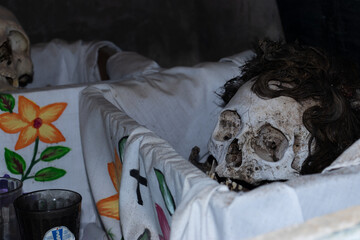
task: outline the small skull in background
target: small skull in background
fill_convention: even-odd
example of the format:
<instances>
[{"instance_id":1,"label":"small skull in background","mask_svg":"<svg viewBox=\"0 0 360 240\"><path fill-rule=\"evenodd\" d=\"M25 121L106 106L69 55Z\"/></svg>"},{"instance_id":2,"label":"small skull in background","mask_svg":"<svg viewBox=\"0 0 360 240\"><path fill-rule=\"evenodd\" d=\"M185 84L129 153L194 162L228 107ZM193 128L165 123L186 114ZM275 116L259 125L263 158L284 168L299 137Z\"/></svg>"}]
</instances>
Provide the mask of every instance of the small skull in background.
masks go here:
<instances>
[{"instance_id":1,"label":"small skull in background","mask_svg":"<svg viewBox=\"0 0 360 240\"><path fill-rule=\"evenodd\" d=\"M251 89L254 81L248 81L242 86L221 113L218 122L210 140L209 149L218 162L216 169L216 173L221 177L236 179L255 185L263 181L285 180L298 175L302 164L308 154L308 142L310 137L310 133L305 127L302 121L302 116L305 110L316 103L312 101L301 104L297 102L292 98L283 96L270 99L263 99L258 97Z\"/></svg>"},{"instance_id":2,"label":"small skull in background","mask_svg":"<svg viewBox=\"0 0 360 240\"><path fill-rule=\"evenodd\" d=\"M10 90L19 86L23 86L32 81L33 67L30 55L30 42L28 37L14 15L10 11L5 8L0 6L0 90Z\"/></svg>"}]
</instances>

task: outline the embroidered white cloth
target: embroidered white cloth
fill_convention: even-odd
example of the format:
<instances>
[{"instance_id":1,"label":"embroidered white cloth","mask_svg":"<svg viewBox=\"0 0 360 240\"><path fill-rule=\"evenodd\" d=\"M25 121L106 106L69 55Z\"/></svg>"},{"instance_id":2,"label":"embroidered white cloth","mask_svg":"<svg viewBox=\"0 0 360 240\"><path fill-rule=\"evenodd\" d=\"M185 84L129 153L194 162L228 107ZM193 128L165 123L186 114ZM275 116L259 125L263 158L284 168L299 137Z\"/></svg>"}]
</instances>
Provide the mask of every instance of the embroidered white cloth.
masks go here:
<instances>
[{"instance_id":1,"label":"embroidered white cloth","mask_svg":"<svg viewBox=\"0 0 360 240\"><path fill-rule=\"evenodd\" d=\"M134 53L121 52L111 58L108 65L110 76L119 78L119 82L115 83L92 86L82 91L80 102L80 117L83 149L86 168L92 193L105 230L115 239L195 239L247 239L295 224L300 224L309 219L360 204L360 175L358 163L352 160L351 167L343 168L309 176L302 176L284 183L273 183L245 193L235 193L211 180L187 161L191 148L196 145L201 148L201 156L207 157L207 144L221 108L219 99L215 92L228 80L240 73L238 68L253 53L247 52L223 59L216 63L203 63L193 67L177 67L169 69L162 69L155 63ZM351 148L358 149L360 143L356 142ZM133 73L127 69L135 69Z\"/></svg>"},{"instance_id":2,"label":"embroidered white cloth","mask_svg":"<svg viewBox=\"0 0 360 240\"><path fill-rule=\"evenodd\" d=\"M207 156L207 139L215 125L221 102L215 92L229 79L239 75L239 68L253 53L248 51L229 58L225 58L217 63L203 63L193 67L177 67L170 69L162 69L154 62L135 53L125 52L119 52L109 60L108 66L111 79L115 76L119 78L119 83L97 85L83 91L80 100L80 117L83 148L85 163L94 199L107 231L111 231L116 239L120 239L121 233L117 219L127 219L134 214L138 215L132 221L120 221L122 228L126 230L125 239L149 235L156 239L160 224L152 220L158 216L166 227L168 223L164 214L173 215L176 203L166 212L166 208L160 200L162 195L159 191L159 180L156 176L164 180L163 160L159 162L158 168L148 169L149 175L144 174L141 164L138 145L134 145L134 153L123 152L127 137L133 133L133 129L137 129L139 138L143 138L149 130L141 126L142 124L159 133L167 142L155 135L150 138L149 146L164 154L157 157L164 160L168 157L175 156L184 168L202 175L200 171L196 169L188 162L184 162L185 156L190 154L191 148L197 144L202 150L202 155ZM113 204L119 200L115 197L119 191L120 196L120 214ZM120 189L118 184L120 174L111 174L122 169ZM168 239L169 232L164 233L158 232ZM159 148L154 148L159 140L161 143ZM116 154L124 162L116 161ZM157 190L157 197L149 189ZM152 201L150 196L155 197L159 201ZM174 199L168 191L168 199ZM148 207L142 207L143 211L137 212L142 205ZM165 154L171 149L170 155ZM182 186L178 191L184 191ZM154 215L158 210L160 215ZM131 73L128 69L135 69ZM200 94L195 94L198 89ZM139 140L134 141L139 144ZM167 141L171 141L171 146Z\"/></svg>"},{"instance_id":3,"label":"embroidered white cloth","mask_svg":"<svg viewBox=\"0 0 360 240\"><path fill-rule=\"evenodd\" d=\"M7 128L0 130L1 148L5 161L0 161L0 175L8 174L14 177L25 177L24 192L47 188L66 188L79 192L83 197L81 225L81 235L83 239L100 239L108 237L112 239L200 239L247 239L276 230L349 207L360 204L360 180L358 151L360 142L356 142L331 166L321 174L300 177L284 183L273 183L245 193L234 193L210 179L187 161L191 148L196 145L200 147L202 159L207 157L207 144L221 108L216 92L229 79L239 74L239 68L252 53L246 52L222 59L218 62L199 64L193 67L178 67L163 69L154 62L135 53L120 51L109 60L108 69L112 81L100 84L96 72L96 49L79 42L75 50L84 47L86 51L60 51L73 63L87 59L77 74L72 66L49 64L47 71L34 77L44 76L40 82L52 85L75 83L81 79L93 79L79 86L68 85L61 88L34 89L10 94L15 104L3 107L0 117L7 113L9 109L20 116L24 113L18 107L19 101L27 101L29 110L49 106L65 106L62 112L57 112L58 118L52 122L64 138L60 142L47 143L40 140L37 150L34 142L24 145L24 139ZM35 152L37 160L45 150L49 151L55 147L60 152L57 159L43 159L35 163L27 175ZM52 77L52 68L57 71L57 66L65 71ZM65 48L73 48L65 43ZM39 50L38 54L48 54Z\"/></svg>"},{"instance_id":4,"label":"embroidered white cloth","mask_svg":"<svg viewBox=\"0 0 360 240\"><path fill-rule=\"evenodd\" d=\"M80 193L83 197L82 204L80 237L85 226L98 220L97 213L90 192L85 169L81 145L79 115L79 92L89 84L94 84L100 80L96 63L98 49L103 46L108 46L120 51L114 44L106 41L94 42L86 42L80 41L69 43L59 40L55 40L46 44L34 45L32 51L32 56L35 74L33 83L27 89L23 89L7 95L1 95L0 102L0 157L0 176L8 175L15 178L23 179L23 191L27 192L51 188L60 188L69 189ZM19 133L32 128L34 119L25 118L26 112L33 114L33 118L38 117L43 121L38 122L38 128L47 127L55 135L37 134L32 136L39 137L38 141L34 138L26 139ZM39 110L55 118L45 120L39 115ZM46 158L42 153L53 154L54 158ZM19 109L20 101L23 107ZM14 116L9 119L5 116ZM15 124L10 124L12 120Z\"/></svg>"}]
</instances>

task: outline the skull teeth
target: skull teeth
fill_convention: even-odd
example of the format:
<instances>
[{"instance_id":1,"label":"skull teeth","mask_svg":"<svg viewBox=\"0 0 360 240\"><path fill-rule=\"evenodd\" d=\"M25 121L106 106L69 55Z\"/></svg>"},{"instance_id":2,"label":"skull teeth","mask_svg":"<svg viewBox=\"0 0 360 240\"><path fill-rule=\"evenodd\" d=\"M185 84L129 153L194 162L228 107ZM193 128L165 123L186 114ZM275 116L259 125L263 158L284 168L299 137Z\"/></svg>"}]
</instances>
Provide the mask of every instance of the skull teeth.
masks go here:
<instances>
[{"instance_id":1,"label":"skull teeth","mask_svg":"<svg viewBox=\"0 0 360 240\"><path fill-rule=\"evenodd\" d=\"M239 184L233 181L231 180L233 179L228 178L224 181L226 182L222 182L220 183L225 185L230 189L228 190L235 191L239 191L243 190L243 187Z\"/></svg>"},{"instance_id":2,"label":"skull teeth","mask_svg":"<svg viewBox=\"0 0 360 240\"><path fill-rule=\"evenodd\" d=\"M212 179L218 182L223 185L226 185L229 189L231 191L240 192L238 191L243 191L245 190L243 186L234 181L230 178L226 178L224 181L220 181L217 176L215 172L207 172L206 174Z\"/></svg>"}]
</instances>

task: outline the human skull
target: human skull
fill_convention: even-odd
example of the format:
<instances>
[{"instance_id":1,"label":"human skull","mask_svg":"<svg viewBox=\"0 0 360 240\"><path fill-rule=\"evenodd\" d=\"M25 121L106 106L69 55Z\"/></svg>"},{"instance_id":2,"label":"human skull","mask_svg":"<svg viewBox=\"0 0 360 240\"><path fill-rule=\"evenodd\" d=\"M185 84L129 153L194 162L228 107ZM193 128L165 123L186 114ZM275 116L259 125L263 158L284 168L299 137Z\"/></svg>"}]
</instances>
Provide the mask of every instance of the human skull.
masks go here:
<instances>
[{"instance_id":1,"label":"human skull","mask_svg":"<svg viewBox=\"0 0 360 240\"><path fill-rule=\"evenodd\" d=\"M11 89L10 85L17 88L20 85L26 85L27 82L31 81L33 73L33 67L30 55L30 42L28 37L14 15L8 10L0 6L0 88L3 90Z\"/></svg>"},{"instance_id":2,"label":"human skull","mask_svg":"<svg viewBox=\"0 0 360 240\"><path fill-rule=\"evenodd\" d=\"M302 115L307 108L314 105L314 101L310 100L301 104L289 97L282 96L277 98L267 99L259 98L251 89L254 81L248 81L241 87L222 111L219 117L217 124L209 142L209 149L211 153L218 161L218 165L215 170L219 176L229 178L241 180L254 185L258 184L263 181L286 180L298 175L301 168L302 164L308 155L308 145L310 134L302 122Z\"/></svg>"}]
</instances>

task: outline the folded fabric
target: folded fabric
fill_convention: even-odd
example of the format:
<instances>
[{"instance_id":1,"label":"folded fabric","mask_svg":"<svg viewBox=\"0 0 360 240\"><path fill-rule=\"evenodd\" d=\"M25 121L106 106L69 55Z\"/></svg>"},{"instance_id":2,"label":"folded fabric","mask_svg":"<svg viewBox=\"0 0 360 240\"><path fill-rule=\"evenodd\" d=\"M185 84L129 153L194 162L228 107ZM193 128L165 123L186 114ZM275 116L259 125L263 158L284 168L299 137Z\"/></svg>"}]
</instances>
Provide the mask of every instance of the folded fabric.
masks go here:
<instances>
[{"instance_id":1,"label":"folded fabric","mask_svg":"<svg viewBox=\"0 0 360 240\"><path fill-rule=\"evenodd\" d=\"M80 111L82 141L87 172L91 189L105 230L116 239L160 239L246 239L296 224L300 224L312 218L360 204L360 192L353 189L360 189L360 167L353 163L351 168L342 168L319 174L298 177L292 180L265 185L248 192L235 193L213 180L189 163L187 159L192 147L196 145L201 148L201 156L206 157L208 141L213 130L221 105L217 93L225 82L240 73L239 68L252 53L248 52L225 58L215 63L204 63L191 67L179 67L163 69L151 60L131 54L120 52L109 60L111 76L119 78L116 83L98 85L86 88L81 94ZM136 62L126 61L127 56ZM135 68L135 65L144 67ZM126 63L131 65L128 69Z\"/></svg>"},{"instance_id":2,"label":"folded fabric","mask_svg":"<svg viewBox=\"0 0 360 240\"><path fill-rule=\"evenodd\" d=\"M92 83L101 81L97 64L98 50L102 47L107 46L121 52L120 48L111 42L107 41L88 41L88 42L80 40L70 43L59 39L55 39L49 42L33 45L31 49L31 57L34 67L34 75L32 83L28 84L26 88L39 88L49 86L54 86L74 84Z\"/></svg>"}]
</instances>

